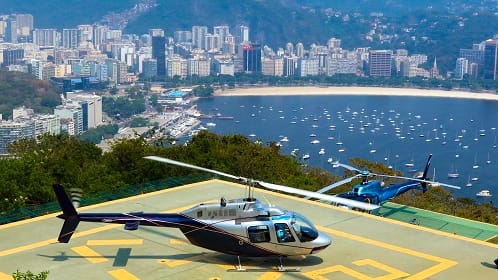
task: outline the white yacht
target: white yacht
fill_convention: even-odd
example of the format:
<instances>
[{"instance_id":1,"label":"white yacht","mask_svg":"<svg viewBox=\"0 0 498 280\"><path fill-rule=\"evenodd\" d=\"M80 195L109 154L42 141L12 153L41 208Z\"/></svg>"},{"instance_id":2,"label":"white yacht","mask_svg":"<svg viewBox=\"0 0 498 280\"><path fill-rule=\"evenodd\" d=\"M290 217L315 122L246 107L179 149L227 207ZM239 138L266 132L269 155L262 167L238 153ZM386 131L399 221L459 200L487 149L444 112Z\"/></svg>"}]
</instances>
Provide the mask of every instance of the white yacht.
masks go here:
<instances>
[{"instance_id":1,"label":"white yacht","mask_svg":"<svg viewBox=\"0 0 498 280\"><path fill-rule=\"evenodd\" d=\"M483 190L479 191L477 194L476 192L476 196L483 197L491 197L492 195L489 190Z\"/></svg>"},{"instance_id":2,"label":"white yacht","mask_svg":"<svg viewBox=\"0 0 498 280\"><path fill-rule=\"evenodd\" d=\"M321 155L325 154L325 149L323 148L321 148L319 152L317 153Z\"/></svg>"}]
</instances>

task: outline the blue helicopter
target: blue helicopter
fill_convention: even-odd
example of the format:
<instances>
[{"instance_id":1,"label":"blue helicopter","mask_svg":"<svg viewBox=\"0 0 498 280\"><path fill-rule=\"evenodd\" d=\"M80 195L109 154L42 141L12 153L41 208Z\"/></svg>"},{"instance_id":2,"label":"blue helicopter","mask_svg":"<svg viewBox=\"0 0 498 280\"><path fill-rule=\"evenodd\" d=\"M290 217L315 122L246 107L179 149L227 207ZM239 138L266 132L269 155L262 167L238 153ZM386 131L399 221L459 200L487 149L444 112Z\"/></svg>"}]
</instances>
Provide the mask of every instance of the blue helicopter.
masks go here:
<instances>
[{"instance_id":1,"label":"blue helicopter","mask_svg":"<svg viewBox=\"0 0 498 280\"><path fill-rule=\"evenodd\" d=\"M379 205L395 197L413 189L420 190L424 192L428 190L428 185L438 185L456 189L460 189L460 187L456 186L428 180L428 173L432 157L430 153L424 171L420 176L414 178L399 176L379 174L372 173L366 170L360 170L350 165L334 162L337 165L357 173L356 175L342 180L321 189L316 192L320 193L324 193L334 188L349 182L356 178L360 178L362 179L361 183L354 186L351 191L338 194L335 196L351 200L359 201L371 204ZM388 186L384 187L381 181L377 180L368 180L371 176L376 176L408 180L401 183L392 184Z\"/></svg>"}]
</instances>

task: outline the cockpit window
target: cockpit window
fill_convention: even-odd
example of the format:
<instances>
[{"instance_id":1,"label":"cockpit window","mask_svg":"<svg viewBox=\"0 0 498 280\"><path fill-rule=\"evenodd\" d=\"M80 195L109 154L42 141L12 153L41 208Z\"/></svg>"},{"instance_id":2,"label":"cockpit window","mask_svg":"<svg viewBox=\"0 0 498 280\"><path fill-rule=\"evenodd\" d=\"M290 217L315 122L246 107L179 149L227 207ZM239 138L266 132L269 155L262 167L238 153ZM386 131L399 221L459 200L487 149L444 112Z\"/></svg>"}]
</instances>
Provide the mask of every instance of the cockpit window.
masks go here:
<instances>
[{"instance_id":1,"label":"cockpit window","mask_svg":"<svg viewBox=\"0 0 498 280\"><path fill-rule=\"evenodd\" d=\"M283 223L276 223L275 226L275 230L277 238L279 243L294 242L295 240L287 224Z\"/></svg>"},{"instance_id":2,"label":"cockpit window","mask_svg":"<svg viewBox=\"0 0 498 280\"><path fill-rule=\"evenodd\" d=\"M311 241L317 238L318 236L318 232L311 222L308 219L301 215L297 213L293 212L292 215L291 221L291 225L296 233L300 241L303 242Z\"/></svg>"}]
</instances>

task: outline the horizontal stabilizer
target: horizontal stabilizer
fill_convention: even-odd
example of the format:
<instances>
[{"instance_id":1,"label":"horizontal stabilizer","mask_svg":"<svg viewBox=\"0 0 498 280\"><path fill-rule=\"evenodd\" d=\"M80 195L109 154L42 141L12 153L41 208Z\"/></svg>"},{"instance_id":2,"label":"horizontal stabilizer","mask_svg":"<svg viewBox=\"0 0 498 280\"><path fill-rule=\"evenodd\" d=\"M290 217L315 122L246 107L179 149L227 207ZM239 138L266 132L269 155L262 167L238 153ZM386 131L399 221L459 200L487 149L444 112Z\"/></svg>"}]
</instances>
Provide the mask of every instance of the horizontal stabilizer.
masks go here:
<instances>
[{"instance_id":1,"label":"horizontal stabilizer","mask_svg":"<svg viewBox=\"0 0 498 280\"><path fill-rule=\"evenodd\" d=\"M79 223L79 217L77 216L71 216L65 220L62 228L58 238L58 241L62 243L68 243L70 239L75 231Z\"/></svg>"}]
</instances>

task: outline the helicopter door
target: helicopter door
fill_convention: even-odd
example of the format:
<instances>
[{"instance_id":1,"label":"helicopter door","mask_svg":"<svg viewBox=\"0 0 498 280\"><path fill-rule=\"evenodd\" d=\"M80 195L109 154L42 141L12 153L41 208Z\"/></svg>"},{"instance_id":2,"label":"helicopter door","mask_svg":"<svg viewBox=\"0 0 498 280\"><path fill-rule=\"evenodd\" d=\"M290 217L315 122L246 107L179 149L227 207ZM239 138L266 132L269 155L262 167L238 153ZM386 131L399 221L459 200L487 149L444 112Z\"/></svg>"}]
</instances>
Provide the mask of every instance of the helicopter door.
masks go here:
<instances>
[{"instance_id":1,"label":"helicopter door","mask_svg":"<svg viewBox=\"0 0 498 280\"><path fill-rule=\"evenodd\" d=\"M275 223L275 230L278 242L280 243L295 242L295 239L288 225L284 223Z\"/></svg>"}]
</instances>

